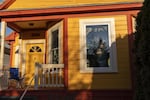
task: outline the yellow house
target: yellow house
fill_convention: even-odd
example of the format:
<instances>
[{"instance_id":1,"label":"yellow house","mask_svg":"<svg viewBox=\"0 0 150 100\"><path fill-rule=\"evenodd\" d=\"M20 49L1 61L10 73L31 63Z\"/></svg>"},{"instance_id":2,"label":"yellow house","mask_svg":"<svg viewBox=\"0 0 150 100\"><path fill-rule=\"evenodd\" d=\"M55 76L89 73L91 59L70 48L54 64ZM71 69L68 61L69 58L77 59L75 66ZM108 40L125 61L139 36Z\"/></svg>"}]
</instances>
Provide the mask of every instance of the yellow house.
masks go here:
<instances>
[{"instance_id":1,"label":"yellow house","mask_svg":"<svg viewBox=\"0 0 150 100\"><path fill-rule=\"evenodd\" d=\"M24 77L22 84L24 85L22 89L15 88L15 90L1 88L0 95L7 96L15 96L20 97L25 89L29 89L28 90L23 98L32 97L37 100L49 100L50 98L54 98L54 100L75 100L132 100L134 87L133 68L133 57L132 50L133 44L134 18L141 8L143 0L31 0L2 0L0 5L1 31L1 45L3 46L4 42L6 27L7 26L15 31L6 38L11 43L11 61L10 68L18 68L19 77ZM4 48L1 48L0 66L4 66L3 65L3 56ZM11 84L8 80L8 87ZM0 67L0 71L4 68Z\"/></svg>"}]
</instances>

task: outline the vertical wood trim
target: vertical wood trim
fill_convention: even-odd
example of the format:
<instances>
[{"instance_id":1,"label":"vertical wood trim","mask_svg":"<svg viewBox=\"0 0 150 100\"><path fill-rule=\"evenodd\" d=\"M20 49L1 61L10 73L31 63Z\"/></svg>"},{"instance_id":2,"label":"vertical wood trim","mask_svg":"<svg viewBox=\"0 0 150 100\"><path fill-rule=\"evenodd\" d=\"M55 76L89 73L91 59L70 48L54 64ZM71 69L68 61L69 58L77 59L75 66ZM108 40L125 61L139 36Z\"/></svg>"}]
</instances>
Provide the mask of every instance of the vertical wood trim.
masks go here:
<instances>
[{"instance_id":1,"label":"vertical wood trim","mask_svg":"<svg viewBox=\"0 0 150 100\"><path fill-rule=\"evenodd\" d=\"M1 46L0 59L0 70L4 69L3 68L4 60L4 53L5 43L5 39L6 27L6 23L7 22L3 21L1 23L1 35L0 33L1 37L0 38L1 38L0 42L1 40Z\"/></svg>"},{"instance_id":2,"label":"vertical wood trim","mask_svg":"<svg viewBox=\"0 0 150 100\"><path fill-rule=\"evenodd\" d=\"M129 52L129 56L130 58L129 59L130 63L131 75L132 88L134 91L134 79L135 81L134 76L134 60L133 60L134 58L133 51L132 52L133 48L134 43L133 45L134 41L133 32L133 27L132 18L131 14L128 14L127 16L127 20L128 34L128 40Z\"/></svg>"},{"instance_id":3,"label":"vertical wood trim","mask_svg":"<svg viewBox=\"0 0 150 100\"><path fill-rule=\"evenodd\" d=\"M48 32L47 30L45 33L45 62L44 60L45 64L48 63L47 60L48 56L47 58L48 54L48 34L47 36Z\"/></svg>"},{"instance_id":4,"label":"vertical wood trim","mask_svg":"<svg viewBox=\"0 0 150 100\"><path fill-rule=\"evenodd\" d=\"M6 28L6 24L8 24L4 21L2 21L1 24L1 30L0 37L1 35L0 40L1 43L0 44L1 44L0 47L1 45L0 50L1 48L0 53L0 78L1 78L1 75L5 74L2 72L4 65L3 67L4 63L4 56L5 42L5 38ZM0 80L0 91L3 89L2 84L2 83L1 79Z\"/></svg>"},{"instance_id":5,"label":"vertical wood trim","mask_svg":"<svg viewBox=\"0 0 150 100\"><path fill-rule=\"evenodd\" d=\"M63 27L63 32L64 30L63 35L63 53L64 51L63 55L64 67L64 82L65 88L68 88L68 29L67 31L68 25L67 26L68 22L68 18L64 18Z\"/></svg>"},{"instance_id":6,"label":"vertical wood trim","mask_svg":"<svg viewBox=\"0 0 150 100\"><path fill-rule=\"evenodd\" d=\"M10 43L10 64L8 65L12 66L12 62L13 54L13 47L14 41Z\"/></svg>"}]
</instances>

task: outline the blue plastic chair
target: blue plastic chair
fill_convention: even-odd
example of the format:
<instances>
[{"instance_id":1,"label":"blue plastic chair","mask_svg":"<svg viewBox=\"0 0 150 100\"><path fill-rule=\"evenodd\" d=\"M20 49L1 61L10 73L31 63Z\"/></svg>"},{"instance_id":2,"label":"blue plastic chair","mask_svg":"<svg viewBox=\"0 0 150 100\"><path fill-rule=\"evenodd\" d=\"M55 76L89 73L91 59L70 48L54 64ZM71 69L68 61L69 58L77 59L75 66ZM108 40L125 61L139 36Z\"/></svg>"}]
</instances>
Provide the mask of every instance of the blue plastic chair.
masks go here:
<instances>
[{"instance_id":1,"label":"blue plastic chair","mask_svg":"<svg viewBox=\"0 0 150 100\"><path fill-rule=\"evenodd\" d=\"M19 75L19 69L17 68L10 68L9 72L10 70L10 75L9 79L12 80L16 80L16 81L18 84L18 86L19 84L22 89L22 80L25 78L20 78Z\"/></svg>"},{"instance_id":2,"label":"blue plastic chair","mask_svg":"<svg viewBox=\"0 0 150 100\"><path fill-rule=\"evenodd\" d=\"M18 68L10 68L10 78L8 79L14 79L19 81L20 77L19 79L19 73Z\"/></svg>"}]
</instances>

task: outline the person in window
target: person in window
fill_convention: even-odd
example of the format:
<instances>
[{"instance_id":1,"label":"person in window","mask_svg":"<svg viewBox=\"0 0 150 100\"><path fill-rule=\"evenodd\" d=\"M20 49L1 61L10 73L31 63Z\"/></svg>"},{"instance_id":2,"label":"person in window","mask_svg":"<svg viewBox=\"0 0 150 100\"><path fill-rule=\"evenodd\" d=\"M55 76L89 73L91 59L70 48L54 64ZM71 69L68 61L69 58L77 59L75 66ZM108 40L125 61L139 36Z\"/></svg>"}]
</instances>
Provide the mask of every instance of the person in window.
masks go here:
<instances>
[{"instance_id":1,"label":"person in window","mask_svg":"<svg viewBox=\"0 0 150 100\"><path fill-rule=\"evenodd\" d=\"M95 51L96 65L98 65L100 67L108 67L108 63L109 55L106 45L107 44L100 39L99 41L99 45Z\"/></svg>"},{"instance_id":2,"label":"person in window","mask_svg":"<svg viewBox=\"0 0 150 100\"><path fill-rule=\"evenodd\" d=\"M87 43L87 63L88 67L108 67L109 52L107 51L109 51L108 48L108 44L105 42L108 42L106 38L108 37L104 34L108 34L106 32L102 32L98 31L98 27L96 26L90 26L87 28L91 28L91 30L88 34L87 32L87 41L86 39Z\"/></svg>"}]
</instances>

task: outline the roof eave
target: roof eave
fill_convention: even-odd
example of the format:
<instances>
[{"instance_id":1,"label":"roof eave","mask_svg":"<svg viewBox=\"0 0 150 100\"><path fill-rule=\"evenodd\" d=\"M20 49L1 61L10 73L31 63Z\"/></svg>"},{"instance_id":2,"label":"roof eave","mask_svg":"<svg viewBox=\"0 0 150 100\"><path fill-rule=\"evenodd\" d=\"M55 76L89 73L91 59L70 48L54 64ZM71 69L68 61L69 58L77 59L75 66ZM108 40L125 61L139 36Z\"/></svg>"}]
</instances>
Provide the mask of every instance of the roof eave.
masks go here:
<instances>
[{"instance_id":1,"label":"roof eave","mask_svg":"<svg viewBox=\"0 0 150 100\"><path fill-rule=\"evenodd\" d=\"M0 5L0 10L2 10L8 8L12 3L16 1L17 0L6 0L1 4Z\"/></svg>"},{"instance_id":2,"label":"roof eave","mask_svg":"<svg viewBox=\"0 0 150 100\"><path fill-rule=\"evenodd\" d=\"M3 10L4 11L0 11L1 15L0 13L0 17L5 18L5 17L9 17L18 16L18 17L23 16L39 15L54 14L52 15L61 14L67 14L72 13L70 14L83 13L87 13L100 11L102 12L117 11L133 10L140 10L142 6L142 3L140 2L136 2L138 3L122 4L118 4L102 5L97 5L81 6L72 7L56 8L48 8L38 9L22 10L5 11Z\"/></svg>"}]
</instances>

